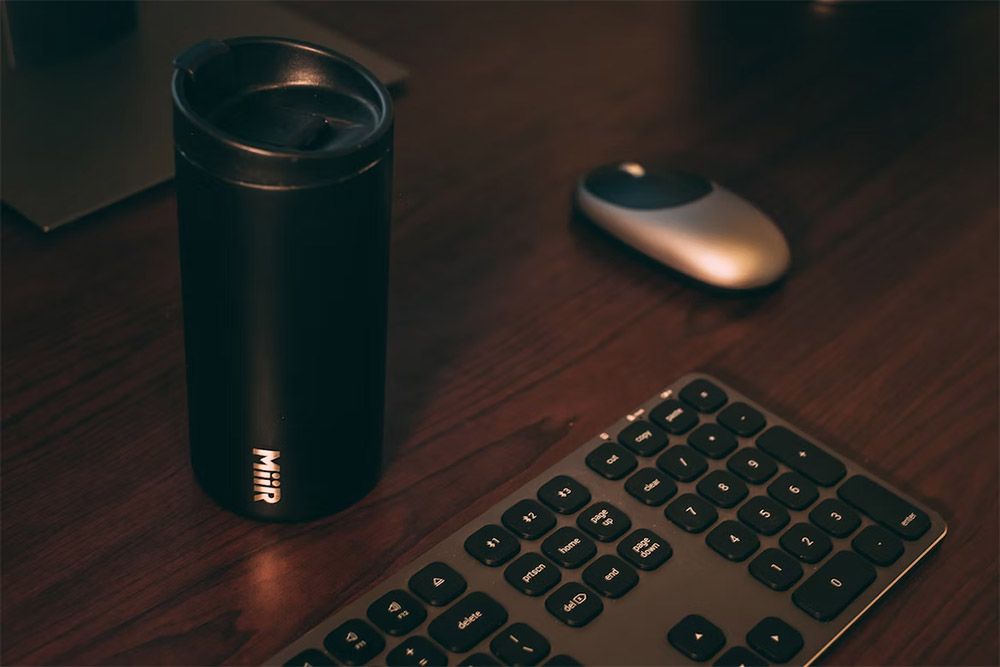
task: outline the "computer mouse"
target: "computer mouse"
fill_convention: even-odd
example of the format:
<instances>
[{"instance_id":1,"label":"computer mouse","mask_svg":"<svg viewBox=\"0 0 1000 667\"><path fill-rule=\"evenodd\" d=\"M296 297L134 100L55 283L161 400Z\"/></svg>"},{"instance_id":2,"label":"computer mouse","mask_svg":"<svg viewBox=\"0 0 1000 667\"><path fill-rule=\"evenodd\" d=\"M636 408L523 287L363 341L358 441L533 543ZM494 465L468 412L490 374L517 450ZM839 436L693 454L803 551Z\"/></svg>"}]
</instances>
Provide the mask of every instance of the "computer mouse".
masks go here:
<instances>
[{"instance_id":1,"label":"computer mouse","mask_svg":"<svg viewBox=\"0 0 1000 667\"><path fill-rule=\"evenodd\" d=\"M698 281L723 289L744 290L763 287L775 282L785 274L790 264L790 250L784 235L770 218L743 198L707 179L689 173L659 169L633 162L602 165L588 173L578 182L575 197L577 208L594 223L636 250Z\"/></svg>"}]
</instances>

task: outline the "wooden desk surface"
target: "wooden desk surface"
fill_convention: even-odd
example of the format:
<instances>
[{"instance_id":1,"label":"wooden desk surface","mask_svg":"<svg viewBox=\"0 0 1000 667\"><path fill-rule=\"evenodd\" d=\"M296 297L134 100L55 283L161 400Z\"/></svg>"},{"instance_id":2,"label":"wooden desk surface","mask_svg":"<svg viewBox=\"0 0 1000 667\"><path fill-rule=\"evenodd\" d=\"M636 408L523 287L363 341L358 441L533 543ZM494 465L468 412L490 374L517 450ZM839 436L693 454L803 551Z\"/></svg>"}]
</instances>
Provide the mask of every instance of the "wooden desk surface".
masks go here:
<instances>
[{"instance_id":1,"label":"wooden desk surface","mask_svg":"<svg viewBox=\"0 0 1000 667\"><path fill-rule=\"evenodd\" d=\"M383 483L352 510L307 525L264 525L221 511L197 488L189 468L174 191L167 185L46 237L6 210L2 226L2 619L4 664L256 664L588 438L666 382L696 367L718 375L936 507L951 527L939 550L885 598L823 660L825 664L998 664L998 13L996 4L812 4L792 5L574 4L304 5L299 8L411 67L411 91L399 101L388 368L387 459ZM684 284L569 218L569 194L576 178L592 165L623 158L664 162L708 175L742 193L775 217L791 239L795 269L779 291L749 298L719 298Z\"/></svg>"}]
</instances>

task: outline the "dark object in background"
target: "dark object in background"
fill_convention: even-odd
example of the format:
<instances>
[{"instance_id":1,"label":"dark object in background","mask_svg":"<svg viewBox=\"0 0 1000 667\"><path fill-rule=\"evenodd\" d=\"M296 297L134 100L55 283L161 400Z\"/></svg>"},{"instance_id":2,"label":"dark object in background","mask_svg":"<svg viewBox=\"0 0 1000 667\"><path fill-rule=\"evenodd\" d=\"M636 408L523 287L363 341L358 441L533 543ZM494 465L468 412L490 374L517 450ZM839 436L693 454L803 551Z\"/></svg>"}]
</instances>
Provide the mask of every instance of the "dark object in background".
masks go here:
<instances>
[{"instance_id":1,"label":"dark object in background","mask_svg":"<svg viewBox=\"0 0 1000 667\"><path fill-rule=\"evenodd\" d=\"M334 512L359 499L377 483L381 461L393 118L390 98L384 86L360 64L320 47L278 38L241 38L197 43L178 56L173 81L175 152L192 464L202 486L225 508L259 519L277 521L303 520Z\"/></svg>"},{"instance_id":2,"label":"dark object in background","mask_svg":"<svg viewBox=\"0 0 1000 667\"><path fill-rule=\"evenodd\" d=\"M35 0L6 0L3 4L4 35L9 67L51 64L88 51L119 38L136 28L136 2L95 0L87 2L58 0L43 2Z\"/></svg>"}]
</instances>

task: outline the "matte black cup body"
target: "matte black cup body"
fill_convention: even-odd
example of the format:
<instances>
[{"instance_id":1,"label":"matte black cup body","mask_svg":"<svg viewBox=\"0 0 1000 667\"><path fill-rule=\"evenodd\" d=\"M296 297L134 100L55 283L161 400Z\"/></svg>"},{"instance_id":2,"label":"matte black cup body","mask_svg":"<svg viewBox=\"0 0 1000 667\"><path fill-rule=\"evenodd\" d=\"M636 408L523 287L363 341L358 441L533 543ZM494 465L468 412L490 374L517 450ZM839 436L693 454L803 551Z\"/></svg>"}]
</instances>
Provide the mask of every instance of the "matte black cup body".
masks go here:
<instances>
[{"instance_id":1,"label":"matte black cup body","mask_svg":"<svg viewBox=\"0 0 1000 667\"><path fill-rule=\"evenodd\" d=\"M383 86L356 62L318 47L276 38L242 38L197 44L178 56L173 81L175 154L192 466L202 487L225 508L264 521L298 521L333 513L355 502L376 484L381 467L392 144L392 103Z\"/></svg>"}]
</instances>

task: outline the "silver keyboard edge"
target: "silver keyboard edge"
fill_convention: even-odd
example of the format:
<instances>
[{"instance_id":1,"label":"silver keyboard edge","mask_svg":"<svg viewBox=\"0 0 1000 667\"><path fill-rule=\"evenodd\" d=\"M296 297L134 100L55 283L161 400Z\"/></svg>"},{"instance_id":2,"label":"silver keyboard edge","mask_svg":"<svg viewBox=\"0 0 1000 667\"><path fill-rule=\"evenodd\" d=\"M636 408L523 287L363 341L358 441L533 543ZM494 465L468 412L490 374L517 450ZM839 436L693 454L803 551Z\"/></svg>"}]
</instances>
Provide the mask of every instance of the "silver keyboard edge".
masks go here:
<instances>
[{"instance_id":1,"label":"silver keyboard edge","mask_svg":"<svg viewBox=\"0 0 1000 667\"><path fill-rule=\"evenodd\" d=\"M657 403L670 398L677 398L680 389L695 379L707 379L727 393L727 405L737 401L743 401L762 411L768 419L767 426L781 424L845 463L848 469L846 476L829 488L835 489L852 474L864 474L927 513L931 522L927 535L938 534L929 545L887 584L883 585L877 595L859 610L831 639L804 662L794 661L788 664L812 665L834 644L873 606L940 543L947 533L947 524L939 514L924 502L912 497L878 474L802 430L759 402L748 397L728 384L707 373L693 371L678 378L643 402L635 409L608 425L598 434L586 440L552 465L531 478L459 528L412 558L388 576L382 576L309 630L301 634L268 659L263 665L281 665L306 647L324 650L322 640L305 642L311 635L332 630L331 621L364 597L408 571L434 551L457 536L479 527L479 522L528 490L534 499L537 484L544 483L546 476L564 473L566 466L577 458L585 448L616 439L600 437L609 432L617 432L641 416L645 417ZM387 646L379 655L383 660L371 664L384 664L385 655L396 642L405 638L386 635ZM738 437L739 447L721 460L726 461L730 455L755 440L759 433L749 438ZM428 612L441 612L452 605L429 607ZM698 413L700 421L707 417L714 420L717 410L707 415ZM525 598L526 601L539 601L543 598ZM777 460L778 465L790 469L787 465ZM612 481L623 485L625 479ZM817 570L826 558L814 566ZM405 577L400 587L406 589ZM481 645L471 651L484 650ZM467 652L456 656L461 660ZM812 573L802 576L802 582ZM468 594L470 587L458 600ZM644 526L634 525L630 530ZM862 595L848 609L859 601Z\"/></svg>"}]
</instances>

